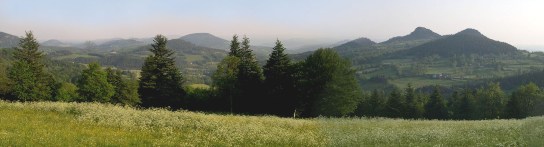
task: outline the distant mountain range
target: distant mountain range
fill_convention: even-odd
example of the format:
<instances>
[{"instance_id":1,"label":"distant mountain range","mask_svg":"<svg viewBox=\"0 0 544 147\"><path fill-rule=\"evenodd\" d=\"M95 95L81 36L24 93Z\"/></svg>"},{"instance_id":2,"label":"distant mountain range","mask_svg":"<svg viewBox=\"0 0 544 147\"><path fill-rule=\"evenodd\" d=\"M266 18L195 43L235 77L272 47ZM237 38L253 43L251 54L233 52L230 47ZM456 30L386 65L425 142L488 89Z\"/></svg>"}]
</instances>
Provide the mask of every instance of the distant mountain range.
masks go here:
<instances>
[{"instance_id":1,"label":"distant mountain range","mask_svg":"<svg viewBox=\"0 0 544 147\"><path fill-rule=\"evenodd\" d=\"M400 36L394 37L383 42L377 43L367 38L363 37L351 41L336 43L339 45L332 47L341 55L347 57L354 57L367 56L371 51L373 56L381 54L405 50L399 53L409 55L426 56L434 54L442 56L447 56L463 54L496 54L512 52L518 50L513 46L506 43L493 40L488 38L475 29L467 29L453 35L442 36L429 29L422 27L417 27L414 31L404 36ZM228 51L230 42L227 40L213 35L209 33L193 33L178 38L197 47ZM137 38L129 39L114 38L95 42L100 42L94 46L98 51L102 51L106 52L135 49L140 47L149 45L151 43L150 38L136 39ZM17 46L20 38L6 33L0 32L0 47L5 48L13 47ZM83 45L75 45L52 39L41 43L42 46L55 47L73 47L84 48ZM251 46L257 56L262 59L267 57L270 52L272 47L260 46ZM315 44L306 46L306 49L297 51L289 51L292 53L297 53L305 50L310 51L322 47L331 47L335 44Z\"/></svg>"}]
</instances>

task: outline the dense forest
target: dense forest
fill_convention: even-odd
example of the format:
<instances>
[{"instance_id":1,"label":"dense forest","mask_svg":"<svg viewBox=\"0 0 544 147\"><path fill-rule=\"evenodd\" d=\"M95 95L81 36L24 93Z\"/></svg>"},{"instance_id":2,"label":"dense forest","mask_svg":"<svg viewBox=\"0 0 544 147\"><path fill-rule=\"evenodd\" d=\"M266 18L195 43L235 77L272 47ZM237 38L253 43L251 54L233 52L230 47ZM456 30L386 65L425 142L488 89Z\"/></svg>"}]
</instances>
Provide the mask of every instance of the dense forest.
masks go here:
<instances>
[{"instance_id":1,"label":"dense forest","mask_svg":"<svg viewBox=\"0 0 544 147\"><path fill-rule=\"evenodd\" d=\"M92 61L87 64L72 63L50 59L40 50L40 46L31 32L27 32L15 49L3 49L0 53L0 94L3 99L17 101L52 101L109 103L147 108L162 107L174 110L183 109L195 111L257 115L265 114L286 117L306 117L329 116L333 117L352 116L422 119L475 119L520 118L544 114L544 93L535 80L526 80L511 85L522 85L510 88L509 92L504 92L499 83L511 83L517 80L508 79L491 81L477 88L467 86L450 88L451 92L445 92L437 85L430 90L416 89L409 82L403 89L393 85L391 90L379 89L364 89L350 58L345 58L336 52L345 52L358 45L371 46L376 44L367 39L363 38L337 49L326 48L313 51L301 59L291 59L281 41L277 40L267 60L262 65L258 60L250 45L250 39L245 36L241 39L235 34L230 42L228 53L225 57L217 56L215 60L220 60L211 76L211 88L186 87L186 76L181 72L179 60L175 59L177 51L185 54L189 52L169 49L173 46L184 46L183 40L170 40L158 34L149 48L138 48L133 52L151 52L142 62L112 62L126 64L130 66L141 65L139 75L110 67L105 68L99 65L109 61ZM480 34L470 30L459 34L476 35ZM418 50L428 48L423 45L413 49ZM484 62L488 60L477 60L472 62ZM505 48L509 53L512 48ZM534 76L526 75L527 79Z\"/></svg>"}]
</instances>

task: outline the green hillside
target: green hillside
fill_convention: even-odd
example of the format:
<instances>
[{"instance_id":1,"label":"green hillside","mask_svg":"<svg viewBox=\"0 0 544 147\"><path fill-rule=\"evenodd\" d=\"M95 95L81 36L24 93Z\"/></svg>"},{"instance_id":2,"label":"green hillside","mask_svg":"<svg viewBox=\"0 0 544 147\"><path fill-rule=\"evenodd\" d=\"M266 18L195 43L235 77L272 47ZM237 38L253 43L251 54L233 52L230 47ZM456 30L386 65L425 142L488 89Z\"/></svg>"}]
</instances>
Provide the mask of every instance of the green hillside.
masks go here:
<instances>
[{"instance_id":1,"label":"green hillside","mask_svg":"<svg viewBox=\"0 0 544 147\"><path fill-rule=\"evenodd\" d=\"M16 36L2 32L0 32L0 48L9 48L18 46L18 45L20 38Z\"/></svg>"}]
</instances>

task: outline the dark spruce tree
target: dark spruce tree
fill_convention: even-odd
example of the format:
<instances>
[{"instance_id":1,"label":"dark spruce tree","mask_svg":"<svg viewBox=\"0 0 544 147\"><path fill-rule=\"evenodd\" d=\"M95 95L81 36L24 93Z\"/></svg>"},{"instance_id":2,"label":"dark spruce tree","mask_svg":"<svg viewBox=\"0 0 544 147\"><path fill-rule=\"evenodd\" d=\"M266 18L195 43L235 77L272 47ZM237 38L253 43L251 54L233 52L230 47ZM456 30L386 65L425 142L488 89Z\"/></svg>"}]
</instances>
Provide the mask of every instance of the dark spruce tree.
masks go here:
<instances>
[{"instance_id":1,"label":"dark spruce tree","mask_svg":"<svg viewBox=\"0 0 544 147\"><path fill-rule=\"evenodd\" d=\"M53 100L53 92L52 88L55 82L52 76L45 71L45 66L43 63L43 52L38 51L39 45L37 41L34 37L32 32L30 31L25 34L26 36L21 39L19 43L19 47L15 48L13 57L15 60L12 64L12 66L8 68L8 77L10 80L11 93L15 96L15 99L22 101L32 101Z\"/></svg>"},{"instance_id":2,"label":"dark spruce tree","mask_svg":"<svg viewBox=\"0 0 544 147\"><path fill-rule=\"evenodd\" d=\"M81 75L77 83L78 88L77 91L80 97L82 98L78 101L95 102L99 102L103 103L110 102L111 98L115 94L114 86L108 83L107 76L107 72L103 71L98 63L90 63L88 69L83 70Z\"/></svg>"},{"instance_id":3,"label":"dark spruce tree","mask_svg":"<svg viewBox=\"0 0 544 147\"><path fill-rule=\"evenodd\" d=\"M265 78L264 83L266 89L267 95L267 99L268 113L275 114L281 116L290 116L294 111L296 102L295 98L296 96L295 85L293 74L291 61L285 52L283 45L278 39L272 52L263 69L264 74Z\"/></svg>"},{"instance_id":4,"label":"dark spruce tree","mask_svg":"<svg viewBox=\"0 0 544 147\"><path fill-rule=\"evenodd\" d=\"M107 77L107 81L114 86L114 90L115 92L113 96L111 98L111 103L125 105L133 106L138 104L141 102L137 91L138 87L136 82L123 77L121 73L121 71L112 69L113 68L108 68L106 69Z\"/></svg>"},{"instance_id":5,"label":"dark spruce tree","mask_svg":"<svg viewBox=\"0 0 544 147\"><path fill-rule=\"evenodd\" d=\"M304 102L300 108L303 111L302 116L345 116L353 112L357 107L359 101L360 101L362 93L358 83L355 77L355 71L351 69L351 65L349 61L340 57L336 52L331 49L318 49L311 55L307 57L303 64L302 80L300 78L301 94L304 96L302 100Z\"/></svg>"},{"instance_id":6,"label":"dark spruce tree","mask_svg":"<svg viewBox=\"0 0 544 147\"><path fill-rule=\"evenodd\" d=\"M183 81L182 75L178 68L175 67L175 62L172 56L174 52L167 48L167 38L161 35L157 35L154 39L154 44L150 45L153 47L149 50L153 53L147 57L141 70L141 75L139 83L138 93L140 96L142 101L141 106L146 107L170 107L174 109L180 109L183 103L182 100L186 93L182 87Z\"/></svg>"},{"instance_id":7,"label":"dark spruce tree","mask_svg":"<svg viewBox=\"0 0 544 147\"><path fill-rule=\"evenodd\" d=\"M401 94L401 90L398 88L394 88L391 92L388 99L386 106L385 112L387 117L396 118L400 118L405 116L406 112L406 102L405 97Z\"/></svg>"},{"instance_id":8,"label":"dark spruce tree","mask_svg":"<svg viewBox=\"0 0 544 147\"><path fill-rule=\"evenodd\" d=\"M240 56L240 62L238 66L237 82L234 84L239 91L239 95L240 99L239 103L240 105L240 109L242 113L264 113L264 107L262 106L266 104L263 98L263 90L262 85L263 79L263 75L261 67L258 63L255 56L252 51L249 44L250 43L249 38L244 36L239 52Z\"/></svg>"},{"instance_id":9,"label":"dark spruce tree","mask_svg":"<svg viewBox=\"0 0 544 147\"><path fill-rule=\"evenodd\" d=\"M433 91L428 102L425 106L425 117L429 119L442 119L440 120L448 119L448 111L446 103L439 90L440 90L438 86L436 86L433 90Z\"/></svg>"},{"instance_id":10,"label":"dark spruce tree","mask_svg":"<svg viewBox=\"0 0 544 147\"><path fill-rule=\"evenodd\" d=\"M474 91L469 89L464 89L460 92L455 90L452 94L452 96L451 100L453 101L451 106L452 116L453 119L464 120L469 120L474 119L475 102L474 101Z\"/></svg>"},{"instance_id":11,"label":"dark spruce tree","mask_svg":"<svg viewBox=\"0 0 544 147\"><path fill-rule=\"evenodd\" d=\"M361 101L357 107L356 114L358 116L375 117L384 116L383 114L385 106L387 99L384 92L380 90L374 89L371 93L365 100Z\"/></svg>"},{"instance_id":12,"label":"dark spruce tree","mask_svg":"<svg viewBox=\"0 0 544 147\"><path fill-rule=\"evenodd\" d=\"M422 118L423 116L424 110L423 105L424 104L420 103L420 98L411 84L408 84L407 88L405 88L405 92L406 108L406 114L405 118L409 118L413 119Z\"/></svg>"},{"instance_id":13,"label":"dark spruce tree","mask_svg":"<svg viewBox=\"0 0 544 147\"><path fill-rule=\"evenodd\" d=\"M233 35L233 39L231 41L230 45L230 49L229 56L232 56L240 58L242 57L241 53L240 42L238 41L238 37L237 35Z\"/></svg>"}]
</instances>

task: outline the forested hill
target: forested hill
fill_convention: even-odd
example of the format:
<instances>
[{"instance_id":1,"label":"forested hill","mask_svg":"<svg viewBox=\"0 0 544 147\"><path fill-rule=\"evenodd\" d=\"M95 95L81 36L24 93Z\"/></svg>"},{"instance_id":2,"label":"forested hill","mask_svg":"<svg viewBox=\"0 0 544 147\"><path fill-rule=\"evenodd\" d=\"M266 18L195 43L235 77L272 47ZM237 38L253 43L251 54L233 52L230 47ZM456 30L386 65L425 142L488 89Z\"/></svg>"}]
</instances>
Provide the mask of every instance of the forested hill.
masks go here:
<instances>
[{"instance_id":1,"label":"forested hill","mask_svg":"<svg viewBox=\"0 0 544 147\"><path fill-rule=\"evenodd\" d=\"M16 36L2 32L0 32L0 48L9 48L18 46L18 45L20 38Z\"/></svg>"},{"instance_id":2,"label":"forested hill","mask_svg":"<svg viewBox=\"0 0 544 147\"><path fill-rule=\"evenodd\" d=\"M194 34L190 34L180 37L179 39L192 43L198 46L206 47L211 48L225 50L227 49L229 45L229 41L226 40L222 38L220 38L209 33L192 33Z\"/></svg>"},{"instance_id":3,"label":"forested hill","mask_svg":"<svg viewBox=\"0 0 544 147\"><path fill-rule=\"evenodd\" d=\"M394 37L386 41L380 43L383 44L389 44L394 43L411 41L424 40L432 40L437 39L441 37L442 36L438 34L429 29L422 27L417 27L414 31L409 34L405 36L402 36Z\"/></svg>"},{"instance_id":4,"label":"forested hill","mask_svg":"<svg viewBox=\"0 0 544 147\"><path fill-rule=\"evenodd\" d=\"M360 50L371 49L376 49L372 47L377 43L365 37L361 37L361 38L356 39L343 44L333 48L338 51L340 51Z\"/></svg>"},{"instance_id":5,"label":"forested hill","mask_svg":"<svg viewBox=\"0 0 544 147\"><path fill-rule=\"evenodd\" d=\"M476 54L480 55L489 54L494 54L496 55L513 53L517 51L517 48L507 43L502 42L493 40L485 36L478 31L474 29L467 29L453 35L447 36L443 38L429 42L405 51L406 55L410 55L414 56L423 57L433 55L438 55L442 57L450 57L456 55L465 55Z\"/></svg>"},{"instance_id":6,"label":"forested hill","mask_svg":"<svg viewBox=\"0 0 544 147\"><path fill-rule=\"evenodd\" d=\"M101 50L110 51L117 51L121 49L132 48L141 46L146 45L146 43L142 41L140 41L133 39L117 39L119 40L114 40L108 41L99 45L98 45L97 49Z\"/></svg>"}]
</instances>

